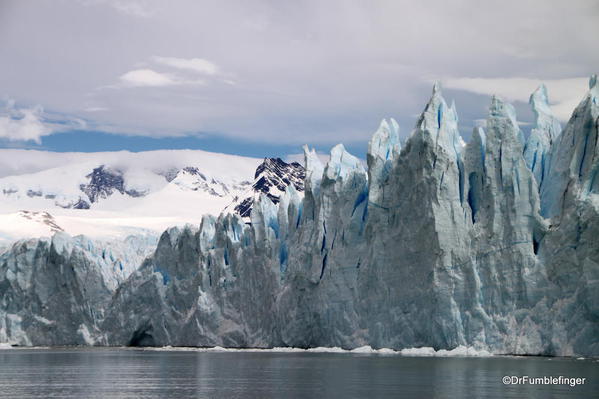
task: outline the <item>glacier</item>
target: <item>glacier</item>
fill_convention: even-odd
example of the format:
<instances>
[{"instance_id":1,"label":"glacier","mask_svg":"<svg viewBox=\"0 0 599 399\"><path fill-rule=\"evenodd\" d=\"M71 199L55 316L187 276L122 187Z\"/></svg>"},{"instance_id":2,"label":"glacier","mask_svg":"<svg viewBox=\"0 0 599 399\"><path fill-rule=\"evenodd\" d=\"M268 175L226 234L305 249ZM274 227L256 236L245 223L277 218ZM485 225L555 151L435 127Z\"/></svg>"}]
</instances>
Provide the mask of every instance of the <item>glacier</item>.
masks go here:
<instances>
[{"instance_id":1,"label":"glacier","mask_svg":"<svg viewBox=\"0 0 599 399\"><path fill-rule=\"evenodd\" d=\"M456 105L445 102L439 83L434 86L432 96L405 143L401 143L398 123L385 119L368 144L367 167L340 144L333 148L327 165L322 164L314 151L305 146L305 175L303 196L290 184L275 205L264 193L254 203L248 225L238 214L204 215L199 226L172 227L164 232L149 257L141 250L124 273L111 277L115 265L102 259L97 251L86 250L83 241L58 232L52 239L24 241L4 249L0 257L0 342L24 345L106 345L253 348L387 348L398 351L407 348L425 348L423 352L447 351L480 353L573 356L599 356L599 88L593 75L588 92L563 130L551 112L546 90L542 85L530 98L537 122L526 141L518 124L514 107L493 96L485 128L475 128L467 145L459 134Z\"/></svg>"},{"instance_id":2,"label":"glacier","mask_svg":"<svg viewBox=\"0 0 599 399\"><path fill-rule=\"evenodd\" d=\"M0 249L0 342L23 346L34 345L55 345L60 342L75 345L91 345L95 343L93 336L98 333L99 322L103 317L103 313L117 287L127 279L144 259L152 253L156 245L156 237L137 235L114 241L92 240L84 236L72 237L65 233L59 232L50 238L20 240L7 247Z\"/></svg>"}]
</instances>

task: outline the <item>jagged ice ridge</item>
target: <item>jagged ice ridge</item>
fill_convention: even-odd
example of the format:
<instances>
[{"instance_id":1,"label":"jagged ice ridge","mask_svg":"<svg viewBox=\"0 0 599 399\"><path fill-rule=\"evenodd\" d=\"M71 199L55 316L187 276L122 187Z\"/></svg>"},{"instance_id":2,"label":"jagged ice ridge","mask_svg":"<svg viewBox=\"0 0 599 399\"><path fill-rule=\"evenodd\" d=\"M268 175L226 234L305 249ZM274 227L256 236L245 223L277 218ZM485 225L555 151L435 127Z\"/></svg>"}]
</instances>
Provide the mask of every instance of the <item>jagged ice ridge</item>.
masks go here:
<instances>
[{"instance_id":1,"label":"jagged ice ridge","mask_svg":"<svg viewBox=\"0 0 599 399\"><path fill-rule=\"evenodd\" d=\"M314 151L305 150L305 191L302 199L291 184L276 205L263 194L253 207L249 226L237 215L204 216L200 227L172 228L163 233L153 254L113 290L103 282L101 267L90 254L73 255L55 245L8 249L0 258L0 340L22 345L63 344L255 347L259 348L290 347L392 348L431 347L436 350L469 347L494 353L599 356L599 119L599 88L594 75L587 94L562 132L549 107L545 87L541 87L530 97L537 124L526 141L519 129L514 108L494 96L485 128L476 128L465 147L459 134L456 108L444 101L439 85L435 85L431 99L402 148L396 121L383 121L370 142L367 158L368 170L340 144L332 149L330 161L323 167ZM23 301L53 289L52 285L26 283L45 279L64 282L60 291L64 301ZM95 276L81 290L81 273ZM42 258L45 266L30 270Z\"/></svg>"}]
</instances>

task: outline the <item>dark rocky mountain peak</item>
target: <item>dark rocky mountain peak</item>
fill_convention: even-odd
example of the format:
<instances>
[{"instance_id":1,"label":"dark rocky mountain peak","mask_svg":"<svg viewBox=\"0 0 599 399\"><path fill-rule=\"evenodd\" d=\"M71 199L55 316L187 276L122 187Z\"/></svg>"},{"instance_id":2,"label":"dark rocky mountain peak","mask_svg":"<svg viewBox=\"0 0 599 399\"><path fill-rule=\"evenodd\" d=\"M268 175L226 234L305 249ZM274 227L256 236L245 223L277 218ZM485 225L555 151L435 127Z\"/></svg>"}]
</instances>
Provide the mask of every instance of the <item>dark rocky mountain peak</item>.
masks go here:
<instances>
[{"instance_id":1,"label":"dark rocky mountain peak","mask_svg":"<svg viewBox=\"0 0 599 399\"><path fill-rule=\"evenodd\" d=\"M111 170L102 165L92 170L94 171L86 176L89 180L89 183L80 185L80 190L87 195L91 203L96 203L100 198L106 199L116 191L122 194L126 194L133 197L139 197L145 195L145 193L134 190L129 190L125 189L125 184L122 172Z\"/></svg>"},{"instance_id":2,"label":"dark rocky mountain peak","mask_svg":"<svg viewBox=\"0 0 599 399\"><path fill-rule=\"evenodd\" d=\"M232 204L234 211L244 218L249 217L254 200L258 198L261 193L265 194L273 203L278 203L280 197L287 187L292 184L298 192L303 192L304 188L305 168L300 164L296 162L288 163L279 158L266 158L256 169L254 181L251 188L242 199L240 198Z\"/></svg>"}]
</instances>

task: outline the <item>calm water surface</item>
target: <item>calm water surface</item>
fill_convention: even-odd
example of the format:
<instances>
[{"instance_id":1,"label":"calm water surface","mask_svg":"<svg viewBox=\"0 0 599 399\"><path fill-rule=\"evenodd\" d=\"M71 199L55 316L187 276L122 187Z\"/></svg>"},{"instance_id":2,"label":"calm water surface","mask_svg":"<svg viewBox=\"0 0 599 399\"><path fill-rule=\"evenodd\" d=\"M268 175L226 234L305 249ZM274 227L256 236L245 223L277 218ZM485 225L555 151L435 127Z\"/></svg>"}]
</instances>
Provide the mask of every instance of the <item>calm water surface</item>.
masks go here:
<instances>
[{"instance_id":1,"label":"calm water surface","mask_svg":"<svg viewBox=\"0 0 599 399\"><path fill-rule=\"evenodd\" d=\"M318 398L392 398L399 397L422 398L555 398L568 397L599 398L599 361L557 358L515 357L473 358L422 358L376 355L297 353L228 353L136 350L130 349L0 349L0 397L29 398L33 397L54 398ZM580 386L504 386L500 380L505 375L554 376L585 377L587 382Z\"/></svg>"}]
</instances>

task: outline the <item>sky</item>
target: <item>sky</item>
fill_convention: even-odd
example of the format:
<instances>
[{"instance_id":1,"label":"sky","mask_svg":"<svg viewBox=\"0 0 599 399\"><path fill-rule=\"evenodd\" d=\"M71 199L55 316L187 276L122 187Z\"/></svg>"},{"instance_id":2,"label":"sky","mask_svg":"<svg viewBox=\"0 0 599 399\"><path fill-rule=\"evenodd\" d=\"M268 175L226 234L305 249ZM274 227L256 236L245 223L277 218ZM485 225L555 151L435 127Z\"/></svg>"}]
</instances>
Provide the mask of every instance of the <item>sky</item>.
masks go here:
<instances>
[{"instance_id":1,"label":"sky","mask_svg":"<svg viewBox=\"0 0 599 399\"><path fill-rule=\"evenodd\" d=\"M402 136L407 138L430 95L434 81L440 81L447 101L455 100L464 138L486 118L491 94L497 94L515 105L523 131L530 128L533 117L527 104L529 95L542 81L547 85L553 110L564 124L587 88L588 77L599 70L599 1L574 0L566 2L530 1L348 1L344 0L279 2L270 1L30 0L1 0L0 9L0 148L28 148L53 151L96 151L188 148L259 157L298 154L305 143L325 152L340 141L354 154L364 159L368 140L383 118L393 117L399 122Z\"/></svg>"}]
</instances>

